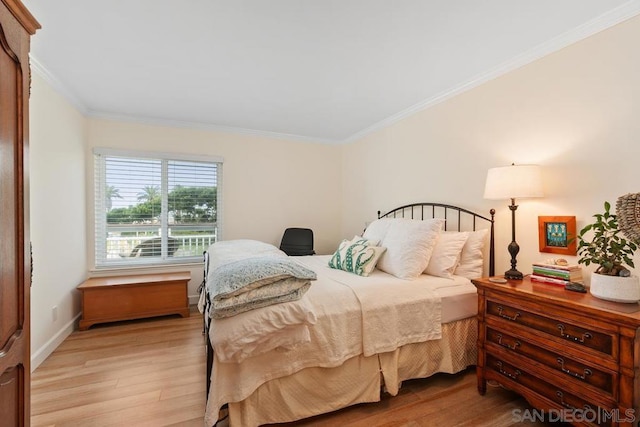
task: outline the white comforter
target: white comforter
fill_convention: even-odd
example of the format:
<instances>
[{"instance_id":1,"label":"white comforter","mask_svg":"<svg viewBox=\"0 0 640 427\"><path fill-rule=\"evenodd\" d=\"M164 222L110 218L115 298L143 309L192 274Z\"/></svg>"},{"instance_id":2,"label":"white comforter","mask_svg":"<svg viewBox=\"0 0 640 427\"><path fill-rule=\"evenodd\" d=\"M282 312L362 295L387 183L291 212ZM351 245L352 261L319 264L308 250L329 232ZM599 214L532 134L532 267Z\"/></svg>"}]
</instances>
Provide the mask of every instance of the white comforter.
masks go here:
<instances>
[{"instance_id":1,"label":"white comforter","mask_svg":"<svg viewBox=\"0 0 640 427\"><path fill-rule=\"evenodd\" d=\"M324 278L348 287L356 298L362 315L362 353L366 356L394 350L405 344L441 338L441 299L434 290L420 281L402 280L378 271L367 277L360 276L327 267L329 257L317 256L315 257L302 257L296 260Z\"/></svg>"},{"instance_id":2,"label":"white comforter","mask_svg":"<svg viewBox=\"0 0 640 427\"><path fill-rule=\"evenodd\" d=\"M272 348L267 350L261 349L249 355L243 348L225 348L228 353L242 353L242 363L224 362L215 355L212 377L212 386L208 400L205 420L208 426L215 424L220 406L225 403L243 400L262 384L272 379L287 376L308 367L334 367L359 354L369 355L391 351L405 344L436 339L441 337L441 301L432 285L434 281L447 279L430 278L424 275L419 279L412 281L402 280L376 270L368 278L341 271L330 269L327 265L330 256L295 257L301 264L315 271L318 277L302 300L292 307L300 313L289 318L290 327L296 322L308 331L308 336L293 326L288 335L286 329L279 330L284 345L269 344ZM259 325L266 318L271 318L267 310L279 310L278 318L288 311L284 303L244 313L247 318L257 316L262 320L254 321L254 325ZM225 340L217 335L216 330L239 328L239 322L227 322L224 328L212 324L212 343L221 340L232 346L235 340ZM300 310L300 304L305 305L310 310ZM309 321L312 316L316 322ZM231 321L235 318L223 319ZM293 316L289 313L283 316Z\"/></svg>"}]
</instances>

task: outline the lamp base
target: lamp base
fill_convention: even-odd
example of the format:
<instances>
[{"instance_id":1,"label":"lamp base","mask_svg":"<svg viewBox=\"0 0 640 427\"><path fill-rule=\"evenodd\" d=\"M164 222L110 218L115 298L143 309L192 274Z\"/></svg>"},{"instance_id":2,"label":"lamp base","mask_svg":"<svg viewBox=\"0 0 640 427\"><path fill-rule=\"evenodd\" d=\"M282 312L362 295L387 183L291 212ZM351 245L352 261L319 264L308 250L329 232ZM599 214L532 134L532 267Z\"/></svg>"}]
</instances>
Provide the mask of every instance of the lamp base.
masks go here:
<instances>
[{"instance_id":1,"label":"lamp base","mask_svg":"<svg viewBox=\"0 0 640 427\"><path fill-rule=\"evenodd\" d=\"M516 269L512 269L507 271L506 271L504 276L506 279L513 280L523 280L523 274L517 270Z\"/></svg>"}]
</instances>

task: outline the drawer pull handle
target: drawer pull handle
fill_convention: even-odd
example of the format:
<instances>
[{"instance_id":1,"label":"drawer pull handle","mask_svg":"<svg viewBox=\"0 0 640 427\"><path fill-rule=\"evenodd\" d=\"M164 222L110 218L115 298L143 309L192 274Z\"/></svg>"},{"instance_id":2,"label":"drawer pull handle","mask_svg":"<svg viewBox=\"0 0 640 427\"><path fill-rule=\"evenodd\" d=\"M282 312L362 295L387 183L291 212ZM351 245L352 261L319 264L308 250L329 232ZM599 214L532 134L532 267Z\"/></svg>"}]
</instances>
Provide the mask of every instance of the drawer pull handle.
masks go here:
<instances>
[{"instance_id":1,"label":"drawer pull handle","mask_svg":"<svg viewBox=\"0 0 640 427\"><path fill-rule=\"evenodd\" d=\"M557 392L556 390L556 394L560 400L560 404L564 407L573 410L579 410L576 407L564 401L563 395L562 391L558 390ZM593 411L593 410L589 405L585 404L584 403L583 410L586 411Z\"/></svg>"},{"instance_id":2,"label":"drawer pull handle","mask_svg":"<svg viewBox=\"0 0 640 427\"><path fill-rule=\"evenodd\" d=\"M499 361L496 364L496 365L500 373L505 376L514 380L516 380L521 374L521 370L520 372L517 368L513 373L511 373L507 371L503 368L503 363Z\"/></svg>"},{"instance_id":3,"label":"drawer pull handle","mask_svg":"<svg viewBox=\"0 0 640 427\"><path fill-rule=\"evenodd\" d=\"M520 312L516 312L513 317L503 313L503 309L504 310L502 306L498 306L498 315L503 318L512 321L516 321L516 320L521 314Z\"/></svg>"},{"instance_id":4,"label":"drawer pull handle","mask_svg":"<svg viewBox=\"0 0 640 427\"><path fill-rule=\"evenodd\" d=\"M590 339L592 338L592 334L588 332L582 333L582 337L578 337L567 334L564 332L565 326L561 324L557 324L557 328L558 328L560 332L560 336L566 339L579 343L584 343L586 339Z\"/></svg>"},{"instance_id":5,"label":"drawer pull handle","mask_svg":"<svg viewBox=\"0 0 640 427\"><path fill-rule=\"evenodd\" d=\"M563 372L569 375L582 380L586 380L586 377L592 375L592 371L590 369L586 368L584 370L584 374L582 375L576 372L573 372L568 369L565 368L564 365L565 362L563 358L559 357L557 359L557 363L560 364L562 372Z\"/></svg>"},{"instance_id":6,"label":"drawer pull handle","mask_svg":"<svg viewBox=\"0 0 640 427\"><path fill-rule=\"evenodd\" d=\"M503 343L502 340L503 336L500 334L499 333L497 337L498 341L498 344L511 350L514 350L521 345L521 342L518 340L515 341L513 345L509 345L508 343Z\"/></svg>"}]
</instances>

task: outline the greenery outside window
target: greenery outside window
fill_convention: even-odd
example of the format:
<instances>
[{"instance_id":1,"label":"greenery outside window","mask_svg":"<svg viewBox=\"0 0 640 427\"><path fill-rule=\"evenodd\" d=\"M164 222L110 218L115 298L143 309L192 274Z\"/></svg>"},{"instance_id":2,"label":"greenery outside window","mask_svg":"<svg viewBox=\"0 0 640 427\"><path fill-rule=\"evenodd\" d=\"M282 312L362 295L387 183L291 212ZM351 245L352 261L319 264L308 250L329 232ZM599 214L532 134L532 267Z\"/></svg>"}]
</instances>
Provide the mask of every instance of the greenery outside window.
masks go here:
<instances>
[{"instance_id":1,"label":"greenery outside window","mask_svg":"<svg viewBox=\"0 0 640 427\"><path fill-rule=\"evenodd\" d=\"M220 237L222 158L183 156L174 154L125 152L97 148L94 152L95 180L95 245L96 267L103 267L145 264L160 264L201 261L203 252Z\"/></svg>"}]
</instances>

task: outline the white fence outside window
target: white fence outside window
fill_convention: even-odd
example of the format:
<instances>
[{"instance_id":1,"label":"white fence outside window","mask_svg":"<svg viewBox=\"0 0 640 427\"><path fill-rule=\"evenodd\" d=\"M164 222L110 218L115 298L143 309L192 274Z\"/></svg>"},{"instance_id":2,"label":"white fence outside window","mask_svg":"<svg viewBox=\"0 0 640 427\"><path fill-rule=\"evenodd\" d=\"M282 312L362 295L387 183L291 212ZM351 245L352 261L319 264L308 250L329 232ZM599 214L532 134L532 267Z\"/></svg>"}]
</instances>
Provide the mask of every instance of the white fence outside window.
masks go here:
<instances>
[{"instance_id":1,"label":"white fence outside window","mask_svg":"<svg viewBox=\"0 0 640 427\"><path fill-rule=\"evenodd\" d=\"M131 226L127 227L128 235L122 236L121 231L122 227L108 227L108 235L106 239L106 258L113 260L118 259L123 260L130 257L135 248L142 243L151 239L159 239L159 230L155 233L151 234L148 226L137 229L131 229ZM209 246L217 241L217 228L212 229L207 227L208 234L172 234L169 228L169 238L177 240L178 248L172 257L186 257L201 256ZM180 227L181 232L191 231L202 230L201 226L193 229L190 227ZM129 235L134 233L137 235Z\"/></svg>"}]
</instances>

